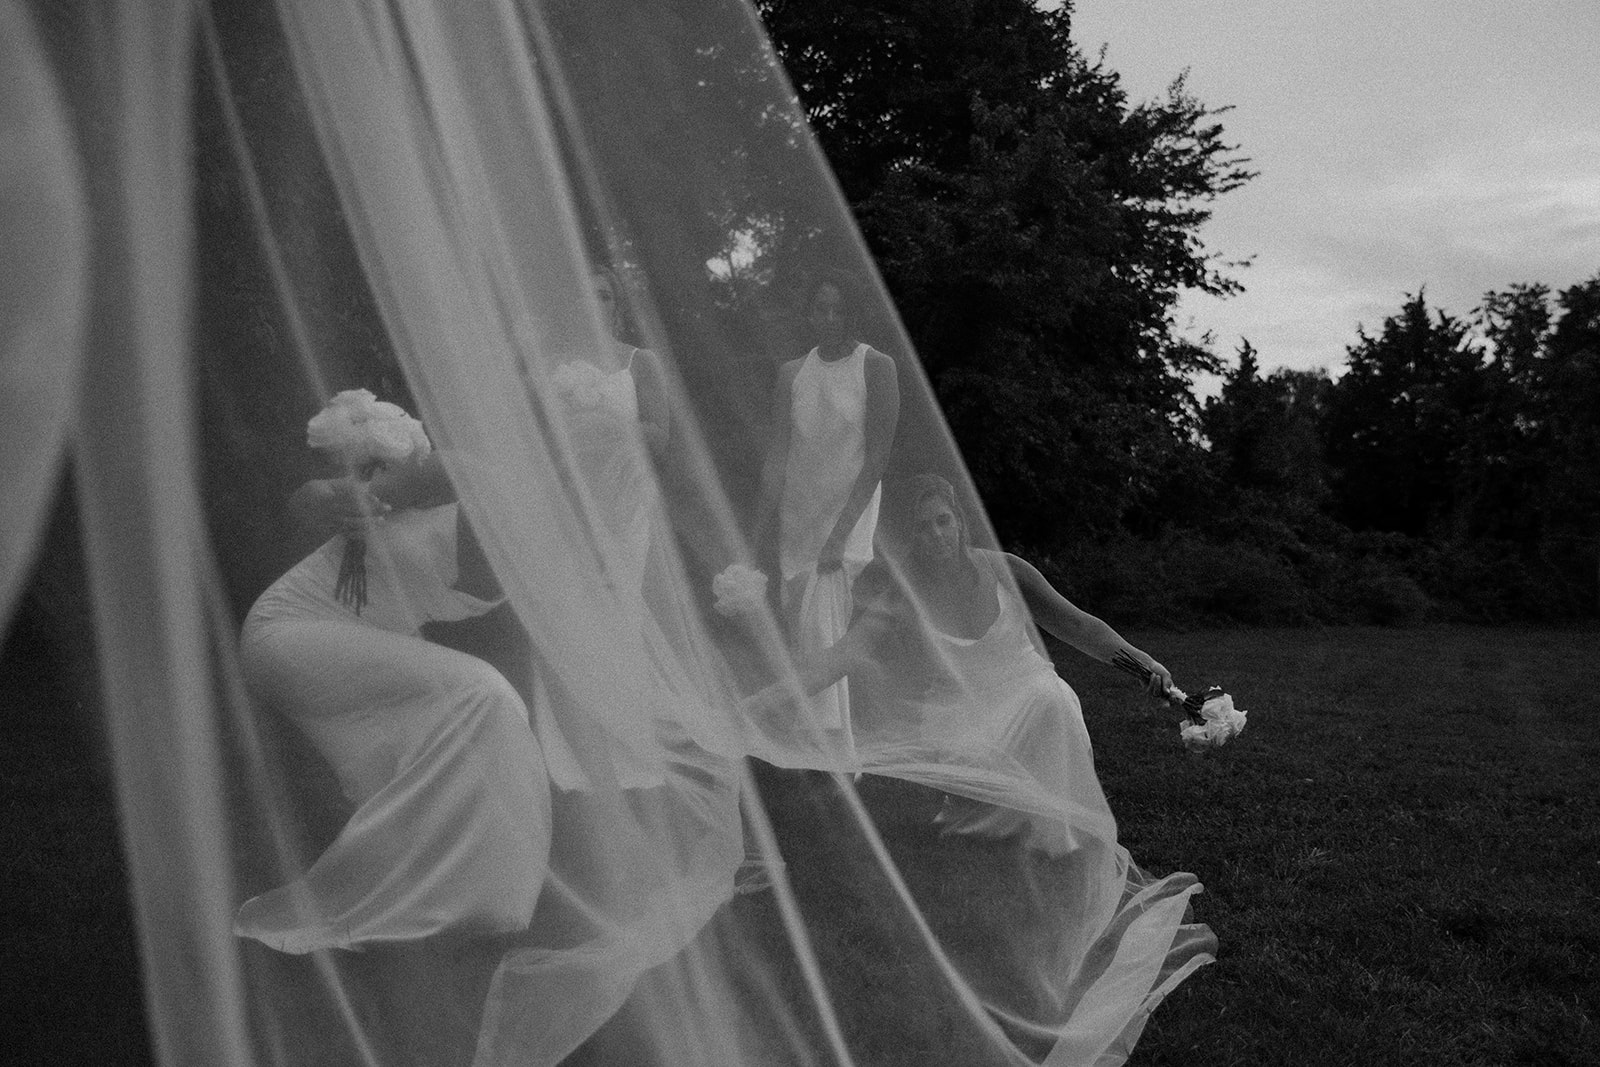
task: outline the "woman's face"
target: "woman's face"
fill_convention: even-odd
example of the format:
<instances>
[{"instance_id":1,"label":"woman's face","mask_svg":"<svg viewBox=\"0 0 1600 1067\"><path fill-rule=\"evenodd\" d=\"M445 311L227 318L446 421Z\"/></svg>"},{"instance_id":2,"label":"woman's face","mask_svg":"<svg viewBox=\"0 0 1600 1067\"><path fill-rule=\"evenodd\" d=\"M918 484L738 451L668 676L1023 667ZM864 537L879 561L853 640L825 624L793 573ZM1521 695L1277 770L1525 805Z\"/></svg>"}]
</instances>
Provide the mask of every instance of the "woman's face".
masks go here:
<instances>
[{"instance_id":1,"label":"woman's face","mask_svg":"<svg viewBox=\"0 0 1600 1067\"><path fill-rule=\"evenodd\" d=\"M947 503L938 497L925 497L917 506L914 514L913 549L918 557L929 563L941 563L956 559L962 548L963 535L961 519Z\"/></svg>"},{"instance_id":2,"label":"woman's face","mask_svg":"<svg viewBox=\"0 0 1600 1067\"><path fill-rule=\"evenodd\" d=\"M809 323L816 336L824 343L845 341L848 329L848 318L844 298L838 287L830 283L824 283L815 290L808 313Z\"/></svg>"}]
</instances>

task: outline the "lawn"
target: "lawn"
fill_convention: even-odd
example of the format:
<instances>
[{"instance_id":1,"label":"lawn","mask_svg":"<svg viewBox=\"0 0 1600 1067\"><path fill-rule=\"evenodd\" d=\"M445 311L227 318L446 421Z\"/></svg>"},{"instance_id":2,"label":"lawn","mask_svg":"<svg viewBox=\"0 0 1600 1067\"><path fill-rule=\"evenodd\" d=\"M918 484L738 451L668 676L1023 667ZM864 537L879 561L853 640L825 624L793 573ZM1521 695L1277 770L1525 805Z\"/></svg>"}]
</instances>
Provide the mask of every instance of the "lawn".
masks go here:
<instances>
[{"instance_id":1,"label":"lawn","mask_svg":"<svg viewBox=\"0 0 1600 1067\"><path fill-rule=\"evenodd\" d=\"M1600 1063L1600 661L1597 631L1374 628L1138 635L1135 640L1167 664L1181 684L1223 683L1252 714L1238 745L1196 757L1177 751L1165 725L1129 704L1122 681L1080 662L1060 661L1084 699L1102 778L1129 850L1151 870L1193 870L1207 887L1196 908L1221 939L1220 960L1177 991L1156 1014L1135 1060L1144 1065L1324 1064L1547 1065Z\"/></svg>"},{"instance_id":2,"label":"lawn","mask_svg":"<svg viewBox=\"0 0 1600 1067\"><path fill-rule=\"evenodd\" d=\"M1181 750L1171 715L1138 700L1126 678L1065 651L1061 669L1082 695L1102 778L1127 847L1151 872L1193 871L1207 887L1195 909L1221 939L1220 959L1177 990L1156 1013L1132 1062L1146 1067L1287 1064L1559 1065L1600 1063L1600 643L1597 631L1432 628L1242 631L1130 634L1191 689L1218 681L1252 712L1248 731L1234 746L1197 756ZM6 932L0 938L9 1051L41 1050L31 1062L140 1063L137 982L114 848L114 827L91 728L55 688L82 683L53 677L34 650L9 648L0 676L8 727L3 759ZM929 797L868 778L862 788L897 853L923 846ZM893 989L893 959L879 959L877 979ZM916 1010L940 1012L934 998Z\"/></svg>"}]
</instances>

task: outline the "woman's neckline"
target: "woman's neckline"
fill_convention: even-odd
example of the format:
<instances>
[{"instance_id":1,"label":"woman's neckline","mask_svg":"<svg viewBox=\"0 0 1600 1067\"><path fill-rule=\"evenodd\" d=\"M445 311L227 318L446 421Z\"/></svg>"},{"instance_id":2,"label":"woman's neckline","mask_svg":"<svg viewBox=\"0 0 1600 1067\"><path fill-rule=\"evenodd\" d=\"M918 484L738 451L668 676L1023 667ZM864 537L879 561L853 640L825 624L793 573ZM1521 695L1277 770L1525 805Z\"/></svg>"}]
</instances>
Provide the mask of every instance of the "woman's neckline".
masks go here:
<instances>
[{"instance_id":1,"label":"woman's neckline","mask_svg":"<svg viewBox=\"0 0 1600 1067\"><path fill-rule=\"evenodd\" d=\"M813 352L822 364L834 365L848 361L866 346L864 342L856 342L841 356L830 358L824 355L821 344L813 348Z\"/></svg>"},{"instance_id":2,"label":"woman's neckline","mask_svg":"<svg viewBox=\"0 0 1600 1067\"><path fill-rule=\"evenodd\" d=\"M989 566L979 560L978 556L969 554L969 559L976 571L978 582L991 582L997 612L978 635L970 636L950 633L929 621L933 631L945 639L962 644L976 644L991 634L1000 621L1005 609L1005 601L1000 585L1000 581Z\"/></svg>"}]
</instances>

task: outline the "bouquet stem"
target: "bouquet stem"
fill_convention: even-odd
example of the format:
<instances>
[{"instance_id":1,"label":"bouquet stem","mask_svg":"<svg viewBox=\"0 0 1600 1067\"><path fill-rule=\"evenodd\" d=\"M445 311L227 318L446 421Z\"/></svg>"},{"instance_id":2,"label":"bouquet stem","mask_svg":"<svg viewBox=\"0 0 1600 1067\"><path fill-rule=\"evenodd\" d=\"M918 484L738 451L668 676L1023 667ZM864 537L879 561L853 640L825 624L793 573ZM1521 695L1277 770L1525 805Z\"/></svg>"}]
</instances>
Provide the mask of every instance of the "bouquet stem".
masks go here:
<instances>
[{"instance_id":1,"label":"bouquet stem","mask_svg":"<svg viewBox=\"0 0 1600 1067\"><path fill-rule=\"evenodd\" d=\"M1197 724L1204 722L1201 710L1206 698L1206 693L1187 695L1175 687L1166 695L1170 702L1182 707L1188 720ZM1152 674L1150 669L1136 660L1123 649L1119 649L1112 661L1111 665L1147 684Z\"/></svg>"},{"instance_id":2,"label":"bouquet stem","mask_svg":"<svg viewBox=\"0 0 1600 1067\"><path fill-rule=\"evenodd\" d=\"M366 542L364 537L357 535L347 535L335 592L340 602L349 607L359 616L367 600L367 577L365 564Z\"/></svg>"}]
</instances>

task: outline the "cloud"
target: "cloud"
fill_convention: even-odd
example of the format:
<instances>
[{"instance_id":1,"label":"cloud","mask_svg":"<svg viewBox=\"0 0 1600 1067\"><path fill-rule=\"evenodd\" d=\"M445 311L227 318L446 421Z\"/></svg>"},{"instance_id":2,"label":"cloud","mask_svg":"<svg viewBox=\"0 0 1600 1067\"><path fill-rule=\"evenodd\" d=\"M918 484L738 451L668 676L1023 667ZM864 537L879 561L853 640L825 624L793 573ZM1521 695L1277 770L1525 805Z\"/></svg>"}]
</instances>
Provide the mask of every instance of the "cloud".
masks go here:
<instances>
[{"instance_id":1,"label":"cloud","mask_svg":"<svg viewBox=\"0 0 1600 1067\"><path fill-rule=\"evenodd\" d=\"M1580 257L1600 267L1600 136L1583 132L1562 137L1532 136L1519 144L1455 149L1435 158L1417 172L1395 177L1374 191L1370 207L1376 220L1435 245L1442 243L1487 260L1513 262L1525 259L1531 250L1543 250L1544 258Z\"/></svg>"},{"instance_id":2,"label":"cloud","mask_svg":"<svg viewBox=\"0 0 1600 1067\"><path fill-rule=\"evenodd\" d=\"M1410 167L1378 173L1305 171L1265 189L1248 217L1226 219L1233 242L1250 241L1256 264L1240 275L1247 293L1226 302L1192 295L1182 306L1196 334L1211 328L1224 352L1231 350L1241 335L1252 340L1267 365L1338 367L1360 324L1373 331L1409 294L1425 288L1431 305L1465 317L1488 291L1521 282L1543 282L1560 289L1600 273L1600 135L1583 132L1559 136L1532 132L1507 145L1451 144L1421 154Z\"/></svg>"},{"instance_id":3,"label":"cloud","mask_svg":"<svg viewBox=\"0 0 1600 1067\"><path fill-rule=\"evenodd\" d=\"M1248 339L1269 366L1334 369L1342 363L1347 345L1355 341L1360 323L1373 327L1400 305L1399 297L1336 264L1319 263L1314 257L1298 256L1288 250L1280 250L1245 274L1246 292L1225 300L1188 292L1180 303L1178 321L1191 337L1212 330L1217 351L1231 355L1241 339Z\"/></svg>"}]
</instances>

